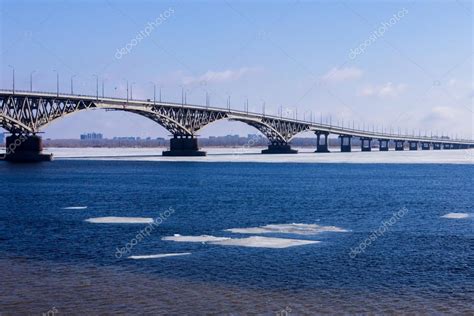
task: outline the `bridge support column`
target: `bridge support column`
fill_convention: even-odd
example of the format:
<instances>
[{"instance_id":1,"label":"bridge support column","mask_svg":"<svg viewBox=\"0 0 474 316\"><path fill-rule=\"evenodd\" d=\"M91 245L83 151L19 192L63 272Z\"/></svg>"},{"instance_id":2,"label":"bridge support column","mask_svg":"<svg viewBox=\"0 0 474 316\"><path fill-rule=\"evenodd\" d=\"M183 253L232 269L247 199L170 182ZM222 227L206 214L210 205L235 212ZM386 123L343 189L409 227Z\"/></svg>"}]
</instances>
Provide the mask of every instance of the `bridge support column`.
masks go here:
<instances>
[{"instance_id":1,"label":"bridge support column","mask_svg":"<svg viewBox=\"0 0 474 316\"><path fill-rule=\"evenodd\" d=\"M380 139L378 140L379 142L379 150L382 151L388 151L389 149L389 139Z\"/></svg>"},{"instance_id":2,"label":"bridge support column","mask_svg":"<svg viewBox=\"0 0 474 316\"><path fill-rule=\"evenodd\" d=\"M433 143L433 150L440 150L441 148L441 143Z\"/></svg>"},{"instance_id":3,"label":"bridge support column","mask_svg":"<svg viewBox=\"0 0 474 316\"><path fill-rule=\"evenodd\" d=\"M273 141L268 145L268 149L265 149L260 153L265 154L294 154L298 153L298 151L290 148L292 147L286 142L281 142Z\"/></svg>"},{"instance_id":4,"label":"bridge support column","mask_svg":"<svg viewBox=\"0 0 474 316\"><path fill-rule=\"evenodd\" d=\"M43 146L41 137L34 135L18 134L14 134L6 137L6 152L4 158L5 161L17 163L28 163L48 161L52 161L52 154L42 154Z\"/></svg>"},{"instance_id":5,"label":"bridge support column","mask_svg":"<svg viewBox=\"0 0 474 316\"><path fill-rule=\"evenodd\" d=\"M174 135L174 137L170 141L170 150L166 151L163 151L162 155L165 156L206 156L206 152L199 150L197 138L195 138L192 136L187 136Z\"/></svg>"},{"instance_id":6,"label":"bridge support column","mask_svg":"<svg viewBox=\"0 0 474 316\"><path fill-rule=\"evenodd\" d=\"M372 138L362 137L360 138L361 144L361 151L364 152L371 151L371 144Z\"/></svg>"},{"instance_id":7,"label":"bridge support column","mask_svg":"<svg viewBox=\"0 0 474 316\"><path fill-rule=\"evenodd\" d=\"M418 142L416 141L409 141L409 150L418 150Z\"/></svg>"},{"instance_id":8,"label":"bridge support column","mask_svg":"<svg viewBox=\"0 0 474 316\"><path fill-rule=\"evenodd\" d=\"M430 150L430 143L428 142L422 142L422 150Z\"/></svg>"},{"instance_id":9,"label":"bridge support column","mask_svg":"<svg viewBox=\"0 0 474 316\"><path fill-rule=\"evenodd\" d=\"M404 149L404 141L402 140L395 140L395 150L398 151L403 151Z\"/></svg>"},{"instance_id":10,"label":"bridge support column","mask_svg":"<svg viewBox=\"0 0 474 316\"><path fill-rule=\"evenodd\" d=\"M329 132L325 132L317 131L315 133L317 137L317 148L315 152L322 153L326 153L330 152L328 148L328 138Z\"/></svg>"},{"instance_id":11,"label":"bridge support column","mask_svg":"<svg viewBox=\"0 0 474 316\"><path fill-rule=\"evenodd\" d=\"M352 136L350 135L340 135L339 137L341 141L341 152L351 152L351 140Z\"/></svg>"}]
</instances>

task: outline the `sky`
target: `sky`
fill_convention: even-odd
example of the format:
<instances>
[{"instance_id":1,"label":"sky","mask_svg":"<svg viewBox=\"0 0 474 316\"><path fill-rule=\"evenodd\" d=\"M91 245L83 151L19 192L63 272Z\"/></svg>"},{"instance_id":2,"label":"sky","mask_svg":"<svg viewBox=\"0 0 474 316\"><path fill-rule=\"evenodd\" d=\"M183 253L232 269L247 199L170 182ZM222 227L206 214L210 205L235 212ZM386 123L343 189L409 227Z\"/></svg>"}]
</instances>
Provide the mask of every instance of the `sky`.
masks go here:
<instances>
[{"instance_id":1,"label":"sky","mask_svg":"<svg viewBox=\"0 0 474 316\"><path fill-rule=\"evenodd\" d=\"M96 95L96 75L107 96L126 97L126 81L132 86L133 98L153 99L153 84L161 88L163 101L181 102L181 89L185 89L187 103L204 104L208 92L211 105L225 107L229 95L232 108L243 110L247 98L250 111L278 114L281 110L285 116L327 121L363 128L392 130L427 135L445 135L474 138L473 126L473 7L471 1L155 1L44 1L0 0L0 89L12 88L12 65L16 75L16 89L30 90L30 75L33 71L33 90L55 92L58 73L61 92L70 92L72 76L74 93ZM100 132L106 136L169 137L169 132L151 120L130 113L90 110L61 118L44 129L46 138L78 138L81 133ZM239 122L218 121L202 129L201 136L258 133L254 128ZM301 136L315 137L309 133Z\"/></svg>"}]
</instances>

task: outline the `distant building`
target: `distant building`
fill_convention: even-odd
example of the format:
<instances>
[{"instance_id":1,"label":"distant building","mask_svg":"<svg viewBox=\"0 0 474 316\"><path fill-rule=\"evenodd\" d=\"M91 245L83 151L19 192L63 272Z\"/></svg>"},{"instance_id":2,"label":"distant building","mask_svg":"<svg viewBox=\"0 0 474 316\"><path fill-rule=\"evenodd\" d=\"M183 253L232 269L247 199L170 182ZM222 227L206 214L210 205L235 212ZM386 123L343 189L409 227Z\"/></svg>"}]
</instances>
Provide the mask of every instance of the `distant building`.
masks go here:
<instances>
[{"instance_id":1,"label":"distant building","mask_svg":"<svg viewBox=\"0 0 474 316\"><path fill-rule=\"evenodd\" d=\"M103 135L100 133L96 133L92 132L94 133L81 134L80 137L81 140L101 140L103 139Z\"/></svg>"}]
</instances>

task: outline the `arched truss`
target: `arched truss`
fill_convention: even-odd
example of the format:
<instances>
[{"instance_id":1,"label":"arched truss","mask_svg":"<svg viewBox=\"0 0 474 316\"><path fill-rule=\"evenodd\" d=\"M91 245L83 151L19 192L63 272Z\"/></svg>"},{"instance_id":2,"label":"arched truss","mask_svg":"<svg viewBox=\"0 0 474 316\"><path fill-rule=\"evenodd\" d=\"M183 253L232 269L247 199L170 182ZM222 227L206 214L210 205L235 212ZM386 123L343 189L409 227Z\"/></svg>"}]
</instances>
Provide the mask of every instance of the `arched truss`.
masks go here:
<instances>
[{"instance_id":1,"label":"arched truss","mask_svg":"<svg viewBox=\"0 0 474 316\"><path fill-rule=\"evenodd\" d=\"M10 118L11 117L6 116L2 113L0 113L0 127L1 127L7 130L12 133L20 133L26 131L32 133L29 128L20 122L17 121Z\"/></svg>"},{"instance_id":2,"label":"arched truss","mask_svg":"<svg viewBox=\"0 0 474 316\"><path fill-rule=\"evenodd\" d=\"M297 134L305 131L310 130L310 126L306 124L298 123L289 121L281 120L270 118L255 118L235 117L231 117L230 120L240 121L250 125L254 127L264 134L268 138L271 143L278 144L283 144L287 143Z\"/></svg>"},{"instance_id":3,"label":"arched truss","mask_svg":"<svg viewBox=\"0 0 474 316\"><path fill-rule=\"evenodd\" d=\"M0 126L13 133L36 133L55 120L70 114L89 109L100 109L131 112L148 118L158 123L175 136L194 136L196 132L211 123L223 119L227 119L244 122L254 127L264 134L272 143L288 143L296 134L310 129L309 125L290 121L272 118L245 116L241 114L235 115L230 112L218 110L165 104L149 105L130 103L97 101L92 99L43 97L34 97L22 95L9 95L0 97Z\"/></svg>"}]
</instances>

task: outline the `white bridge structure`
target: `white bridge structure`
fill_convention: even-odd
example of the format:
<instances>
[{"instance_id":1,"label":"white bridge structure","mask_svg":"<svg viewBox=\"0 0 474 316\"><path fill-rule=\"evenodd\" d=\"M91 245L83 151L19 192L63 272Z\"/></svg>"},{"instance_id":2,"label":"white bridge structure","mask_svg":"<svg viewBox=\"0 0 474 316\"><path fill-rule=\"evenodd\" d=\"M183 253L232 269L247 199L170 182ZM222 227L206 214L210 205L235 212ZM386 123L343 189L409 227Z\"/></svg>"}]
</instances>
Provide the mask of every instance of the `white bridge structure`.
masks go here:
<instances>
[{"instance_id":1,"label":"white bridge structure","mask_svg":"<svg viewBox=\"0 0 474 316\"><path fill-rule=\"evenodd\" d=\"M4 160L15 161L34 161L49 160L50 156L43 155L41 137L37 135L50 123L71 114L84 110L99 109L111 111L124 111L143 116L162 126L173 135L169 150L162 153L166 156L202 156L206 154L198 148L197 133L210 124L219 120L230 120L243 122L259 130L269 141L268 149L263 150L262 153L297 153L290 145L291 140L300 133L311 131L315 133L317 138L316 152L329 152L328 135L333 134L339 135L342 152L350 152L352 147L351 140L354 136L361 139L361 151L372 151L371 141L379 141L379 150L388 152L390 142L394 143L395 150L404 150L407 143L410 150L417 150L420 146L424 150L457 149L474 148L474 141L465 139L450 139L446 137L433 137L370 131L278 116L235 110L229 107L225 108L148 100L138 100L69 94L4 90L0 90L0 126L12 134L7 139L7 153Z\"/></svg>"}]
</instances>

